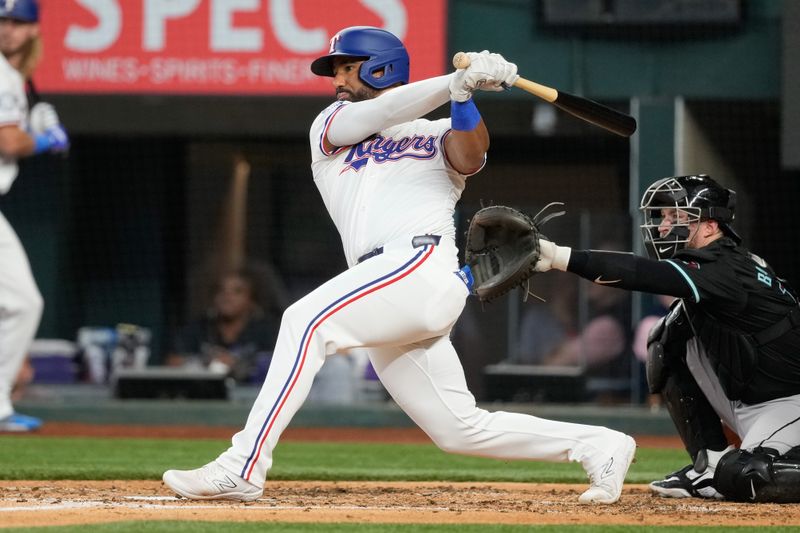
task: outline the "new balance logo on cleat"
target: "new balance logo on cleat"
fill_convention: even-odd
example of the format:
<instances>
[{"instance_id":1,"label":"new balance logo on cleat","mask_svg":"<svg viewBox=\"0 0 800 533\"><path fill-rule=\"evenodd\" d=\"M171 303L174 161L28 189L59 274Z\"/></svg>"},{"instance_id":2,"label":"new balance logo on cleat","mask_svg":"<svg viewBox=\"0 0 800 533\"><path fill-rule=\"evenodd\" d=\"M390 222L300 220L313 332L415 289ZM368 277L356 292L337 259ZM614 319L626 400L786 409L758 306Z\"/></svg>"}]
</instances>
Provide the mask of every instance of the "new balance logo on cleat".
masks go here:
<instances>
[{"instance_id":1,"label":"new balance logo on cleat","mask_svg":"<svg viewBox=\"0 0 800 533\"><path fill-rule=\"evenodd\" d=\"M579 497L579 504L613 504L620 498L625 477L631 463L634 459L636 444L633 438L623 434L619 434L619 441L613 449L610 458L597 469L588 473L591 483L590 487Z\"/></svg>"},{"instance_id":2,"label":"new balance logo on cleat","mask_svg":"<svg viewBox=\"0 0 800 533\"><path fill-rule=\"evenodd\" d=\"M253 501L262 496L263 489L254 485L248 481L228 471L216 462L212 462L202 467L192 470L168 470L163 475L163 482L180 496L190 499L201 500L220 500Z\"/></svg>"},{"instance_id":3,"label":"new balance logo on cleat","mask_svg":"<svg viewBox=\"0 0 800 533\"><path fill-rule=\"evenodd\" d=\"M607 464L603 466L600 476L601 480L606 478L614 474L613 466L614 464L614 458L612 457Z\"/></svg>"},{"instance_id":4,"label":"new balance logo on cleat","mask_svg":"<svg viewBox=\"0 0 800 533\"><path fill-rule=\"evenodd\" d=\"M212 480L212 482L217 488L221 492L225 491L225 489L235 489L237 486L236 482L229 477L231 476L226 476L224 480L218 479Z\"/></svg>"}]
</instances>

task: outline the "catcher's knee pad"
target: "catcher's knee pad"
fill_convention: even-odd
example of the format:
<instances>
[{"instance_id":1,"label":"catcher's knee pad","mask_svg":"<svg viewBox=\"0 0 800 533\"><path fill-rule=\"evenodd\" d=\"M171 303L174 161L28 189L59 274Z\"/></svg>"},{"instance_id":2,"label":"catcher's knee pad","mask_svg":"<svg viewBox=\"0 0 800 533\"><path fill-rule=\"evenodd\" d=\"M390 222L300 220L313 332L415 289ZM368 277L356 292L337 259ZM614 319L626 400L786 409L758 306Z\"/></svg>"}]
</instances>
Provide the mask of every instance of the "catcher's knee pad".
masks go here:
<instances>
[{"instance_id":1,"label":"catcher's knee pad","mask_svg":"<svg viewBox=\"0 0 800 533\"><path fill-rule=\"evenodd\" d=\"M677 364L683 364L686 354L686 343L693 334L686 318L681 299L675 301L671 307L669 312L657 322L649 332L647 344L646 376L650 393L655 394L663 391L670 373L670 366Z\"/></svg>"},{"instance_id":2,"label":"catcher's knee pad","mask_svg":"<svg viewBox=\"0 0 800 533\"><path fill-rule=\"evenodd\" d=\"M734 450L723 456L717 464L714 480L714 487L728 499L736 501L749 502L800 503L800 460L779 455L776 451L768 448L757 448L752 452L741 450Z\"/></svg>"}]
</instances>

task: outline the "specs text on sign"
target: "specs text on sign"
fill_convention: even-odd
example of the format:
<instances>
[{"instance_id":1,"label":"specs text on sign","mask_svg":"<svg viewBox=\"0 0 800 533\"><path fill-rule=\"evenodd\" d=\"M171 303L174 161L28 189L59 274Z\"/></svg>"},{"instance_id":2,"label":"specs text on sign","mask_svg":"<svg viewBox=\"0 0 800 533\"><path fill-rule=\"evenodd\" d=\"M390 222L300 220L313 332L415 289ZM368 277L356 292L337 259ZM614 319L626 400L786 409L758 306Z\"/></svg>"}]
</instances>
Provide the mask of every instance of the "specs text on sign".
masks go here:
<instances>
[{"instance_id":1,"label":"specs text on sign","mask_svg":"<svg viewBox=\"0 0 800 533\"><path fill-rule=\"evenodd\" d=\"M403 39L413 59L412 80L423 79L441 74L445 65L447 12L447 0L335 0L336 10L330 10L330 0L45 0L40 32L48 50L35 73L40 90L47 93L103 94L112 93L302 95L331 95L330 79L313 75L309 67L314 58L327 53L330 37L345 26L366 25L384 28Z\"/></svg>"},{"instance_id":2,"label":"specs text on sign","mask_svg":"<svg viewBox=\"0 0 800 533\"><path fill-rule=\"evenodd\" d=\"M304 28L297 20L294 9L309 0L143 0L141 15L141 49L146 52L160 52L166 48L169 39L168 24L190 16L200 9L210 9L208 20L208 47L210 52L260 52L264 50L264 30L270 31L285 50L297 54L307 54L325 50L328 45L330 34L326 28ZM72 52L85 53L96 53L105 51L117 43L126 22L123 7L126 0L74 0L97 20L96 25L89 27L73 24L68 27L64 39L64 47ZM363 0L361 5L384 23L378 25L402 38L407 34L408 16L403 0ZM233 23L236 13L251 13L260 11L266 3L268 15L261 26L238 26Z\"/></svg>"}]
</instances>

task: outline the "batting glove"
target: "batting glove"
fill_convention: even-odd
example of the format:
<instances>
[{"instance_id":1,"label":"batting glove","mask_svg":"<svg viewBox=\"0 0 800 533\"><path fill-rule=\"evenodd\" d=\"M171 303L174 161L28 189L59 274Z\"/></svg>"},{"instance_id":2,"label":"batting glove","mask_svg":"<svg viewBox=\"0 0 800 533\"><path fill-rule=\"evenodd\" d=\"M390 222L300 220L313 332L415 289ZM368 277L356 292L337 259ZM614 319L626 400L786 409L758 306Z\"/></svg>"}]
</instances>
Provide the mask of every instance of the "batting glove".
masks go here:
<instances>
[{"instance_id":1,"label":"batting glove","mask_svg":"<svg viewBox=\"0 0 800 533\"><path fill-rule=\"evenodd\" d=\"M64 127L59 124L48 129L42 133L33 135L35 144L34 150L34 154L39 154L45 152L50 152L54 153L65 152L69 149L69 139Z\"/></svg>"},{"instance_id":2,"label":"batting glove","mask_svg":"<svg viewBox=\"0 0 800 533\"><path fill-rule=\"evenodd\" d=\"M566 271L571 254L571 248L567 247L559 246L552 242L544 239L539 239L540 249L540 256L534 268L535 272L545 272L554 269Z\"/></svg>"},{"instance_id":3,"label":"batting glove","mask_svg":"<svg viewBox=\"0 0 800 533\"><path fill-rule=\"evenodd\" d=\"M61 122L54 106L46 102L39 102L32 107L29 114L29 123L30 131L36 134L43 133L47 130L58 126Z\"/></svg>"},{"instance_id":4,"label":"batting glove","mask_svg":"<svg viewBox=\"0 0 800 533\"><path fill-rule=\"evenodd\" d=\"M472 90L467 85L465 79L467 70L463 69L455 72L451 78L449 87L451 100L458 102L464 102L468 100L472 97Z\"/></svg>"},{"instance_id":5,"label":"batting glove","mask_svg":"<svg viewBox=\"0 0 800 533\"><path fill-rule=\"evenodd\" d=\"M485 51L478 53L467 53L471 63L466 70L465 83L471 90L501 91L508 88L519 78L516 64L506 61L502 55Z\"/></svg>"}]
</instances>

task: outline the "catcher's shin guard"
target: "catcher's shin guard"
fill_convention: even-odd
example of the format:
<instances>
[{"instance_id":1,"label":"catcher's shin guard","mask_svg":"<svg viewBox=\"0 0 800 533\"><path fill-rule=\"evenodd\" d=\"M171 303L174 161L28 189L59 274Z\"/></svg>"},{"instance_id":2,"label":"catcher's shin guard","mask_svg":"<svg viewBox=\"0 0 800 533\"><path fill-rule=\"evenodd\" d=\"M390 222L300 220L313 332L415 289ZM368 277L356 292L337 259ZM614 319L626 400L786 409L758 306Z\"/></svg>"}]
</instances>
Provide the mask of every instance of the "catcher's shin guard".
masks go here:
<instances>
[{"instance_id":1,"label":"catcher's shin guard","mask_svg":"<svg viewBox=\"0 0 800 533\"><path fill-rule=\"evenodd\" d=\"M714 485L727 499L736 501L749 502L800 503L800 458L793 458L790 454L780 455L775 450L768 448L757 448L752 452L737 449L725 455L718 463L715 474Z\"/></svg>"},{"instance_id":2,"label":"catcher's shin guard","mask_svg":"<svg viewBox=\"0 0 800 533\"><path fill-rule=\"evenodd\" d=\"M662 396L667 406L668 410L685 447L694 461L698 459L698 453L703 449L716 450L723 450L729 445L719 416L714 410L687 367L684 360L671 362L670 373L662 390Z\"/></svg>"}]
</instances>

